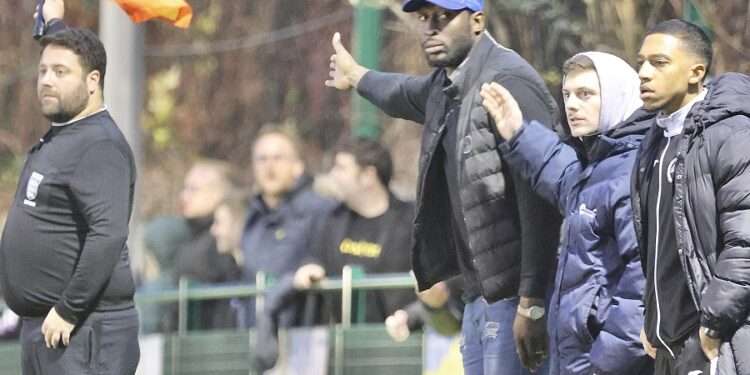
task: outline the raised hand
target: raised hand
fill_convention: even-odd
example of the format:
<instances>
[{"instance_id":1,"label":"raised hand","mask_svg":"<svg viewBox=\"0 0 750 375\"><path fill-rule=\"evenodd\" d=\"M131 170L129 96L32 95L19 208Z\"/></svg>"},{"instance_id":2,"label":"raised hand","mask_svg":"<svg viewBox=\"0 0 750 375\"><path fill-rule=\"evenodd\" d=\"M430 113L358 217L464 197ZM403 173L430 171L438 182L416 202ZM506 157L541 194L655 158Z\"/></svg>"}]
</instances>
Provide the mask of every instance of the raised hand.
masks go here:
<instances>
[{"instance_id":1,"label":"raised hand","mask_svg":"<svg viewBox=\"0 0 750 375\"><path fill-rule=\"evenodd\" d=\"M42 10L42 14L46 23L53 19L63 19L64 15L64 9L65 7L64 0L45 0ZM38 6L37 6L34 13L33 17L35 20L40 10Z\"/></svg>"},{"instance_id":2,"label":"raised hand","mask_svg":"<svg viewBox=\"0 0 750 375\"><path fill-rule=\"evenodd\" d=\"M42 11L43 16L46 22L48 22L53 19L63 19L65 6L64 0L45 0L45 2Z\"/></svg>"},{"instance_id":3,"label":"raised hand","mask_svg":"<svg viewBox=\"0 0 750 375\"><path fill-rule=\"evenodd\" d=\"M496 82L491 83L482 85L480 93L483 99L483 106L493 119L497 129L502 138L510 140L523 125L523 119L520 107L509 91Z\"/></svg>"},{"instance_id":4,"label":"raised hand","mask_svg":"<svg viewBox=\"0 0 750 375\"><path fill-rule=\"evenodd\" d=\"M325 85L329 87L333 87L340 90L347 90L356 87L362 77L368 70L357 63L353 57L343 45L341 41L340 33L336 32L333 36L332 41L334 52L330 59L330 66L329 79L325 81Z\"/></svg>"}]
</instances>

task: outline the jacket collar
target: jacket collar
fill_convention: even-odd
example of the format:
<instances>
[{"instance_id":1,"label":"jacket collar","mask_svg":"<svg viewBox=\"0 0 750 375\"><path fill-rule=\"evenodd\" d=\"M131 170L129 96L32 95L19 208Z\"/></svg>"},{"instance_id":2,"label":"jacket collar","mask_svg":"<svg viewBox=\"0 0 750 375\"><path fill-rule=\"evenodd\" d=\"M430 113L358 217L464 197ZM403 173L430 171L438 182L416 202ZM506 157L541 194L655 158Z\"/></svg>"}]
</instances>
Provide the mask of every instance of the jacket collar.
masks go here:
<instances>
[{"instance_id":1,"label":"jacket collar","mask_svg":"<svg viewBox=\"0 0 750 375\"><path fill-rule=\"evenodd\" d=\"M704 129L722 121L727 118L739 115L750 117L750 111L747 106L747 96L750 95L750 76L739 73L726 73L716 77L707 83L708 92L704 100L693 106L686 122L684 132L691 136L699 134Z\"/></svg>"},{"instance_id":2,"label":"jacket collar","mask_svg":"<svg viewBox=\"0 0 750 375\"><path fill-rule=\"evenodd\" d=\"M381 216L387 215L395 211L393 210L403 203L389 190L388 193L388 197L389 203L388 207L385 211ZM355 212L344 202L338 201L334 208L332 212L336 215L349 212Z\"/></svg>"},{"instance_id":3,"label":"jacket collar","mask_svg":"<svg viewBox=\"0 0 750 375\"><path fill-rule=\"evenodd\" d=\"M213 223L214 217L213 215L207 215L209 216L187 219L186 218L186 222L191 233L194 237L200 234L209 230Z\"/></svg>"},{"instance_id":4,"label":"jacket collar","mask_svg":"<svg viewBox=\"0 0 750 375\"><path fill-rule=\"evenodd\" d=\"M298 180L292 189L285 195L280 204L279 207L286 205L290 201L301 191L309 187L312 183L312 178L307 175L302 175ZM267 206L260 193L257 193L254 198L250 205L251 212L256 212L264 214L267 214L273 211Z\"/></svg>"},{"instance_id":5,"label":"jacket collar","mask_svg":"<svg viewBox=\"0 0 750 375\"><path fill-rule=\"evenodd\" d=\"M637 135L629 136L617 139L609 137L605 135L599 135L595 141L587 148L587 154L588 160L592 162L602 160L613 155L638 148L639 142L643 135Z\"/></svg>"},{"instance_id":6,"label":"jacket collar","mask_svg":"<svg viewBox=\"0 0 750 375\"><path fill-rule=\"evenodd\" d=\"M621 125L618 125L603 134L594 135L581 139L570 137L564 141L574 149L582 162L585 165L591 162L602 160L612 155L621 153L638 147L641 141L648 132L651 127L651 122L657 114L643 109L638 109L627 119L623 121Z\"/></svg>"},{"instance_id":7,"label":"jacket collar","mask_svg":"<svg viewBox=\"0 0 750 375\"><path fill-rule=\"evenodd\" d=\"M656 118L656 122L657 126L663 129L665 137L672 137L683 132L685 122L688 115L695 104L703 100L707 94L707 89L704 88L695 98L674 113L668 115L661 111Z\"/></svg>"},{"instance_id":8,"label":"jacket collar","mask_svg":"<svg viewBox=\"0 0 750 375\"><path fill-rule=\"evenodd\" d=\"M76 123L83 120L94 116L102 112L107 111L109 110L107 109L106 105L101 108L83 117L65 122L66 123L58 123L52 122L51 125L53 127L62 127Z\"/></svg>"},{"instance_id":9,"label":"jacket collar","mask_svg":"<svg viewBox=\"0 0 750 375\"><path fill-rule=\"evenodd\" d=\"M453 73L448 77L445 73L445 69L443 69L447 84L443 90L450 97L457 100L464 97L467 91L473 87L481 72L484 67L485 58L493 49L498 47L507 49L501 45L486 31L484 31L465 59Z\"/></svg>"}]
</instances>

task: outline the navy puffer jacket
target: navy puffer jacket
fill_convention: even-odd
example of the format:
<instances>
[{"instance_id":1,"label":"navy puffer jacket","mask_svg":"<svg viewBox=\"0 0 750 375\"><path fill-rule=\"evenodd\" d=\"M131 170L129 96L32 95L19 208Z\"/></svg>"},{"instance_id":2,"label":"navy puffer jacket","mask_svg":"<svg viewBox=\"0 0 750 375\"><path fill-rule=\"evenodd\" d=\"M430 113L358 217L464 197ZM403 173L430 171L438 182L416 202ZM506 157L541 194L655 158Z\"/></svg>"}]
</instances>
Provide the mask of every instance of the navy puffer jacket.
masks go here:
<instances>
[{"instance_id":1,"label":"navy puffer jacket","mask_svg":"<svg viewBox=\"0 0 750 375\"><path fill-rule=\"evenodd\" d=\"M645 284L632 217L629 181L636 152L654 114L639 110L626 120L627 124L593 139L579 157L575 148L561 141L555 134L536 122L526 124L514 138L499 147L510 165L532 185L533 190L558 207L565 219L554 292L548 317L552 363L551 374L641 374L650 371L651 362L644 352L639 336L643 323L643 308L642 297Z\"/></svg>"}]
</instances>

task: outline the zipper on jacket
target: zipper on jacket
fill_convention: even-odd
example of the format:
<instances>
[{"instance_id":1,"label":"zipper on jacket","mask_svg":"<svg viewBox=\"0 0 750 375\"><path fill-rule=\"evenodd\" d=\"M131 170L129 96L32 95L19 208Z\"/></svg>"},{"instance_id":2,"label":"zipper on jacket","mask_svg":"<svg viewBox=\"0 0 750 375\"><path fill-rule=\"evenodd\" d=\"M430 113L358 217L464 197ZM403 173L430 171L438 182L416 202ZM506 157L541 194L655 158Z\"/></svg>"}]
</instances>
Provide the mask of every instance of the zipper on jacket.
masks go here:
<instances>
[{"instance_id":1,"label":"zipper on jacket","mask_svg":"<svg viewBox=\"0 0 750 375\"><path fill-rule=\"evenodd\" d=\"M663 175L662 172L664 160L664 157L670 145L671 137L667 138L667 143L659 159L659 168L658 172L659 176L658 181L658 189L656 207L656 226L655 241L654 274L654 289L656 301L657 315L656 335L660 342L667 350L674 359L675 357L674 353L672 350L661 337L660 332L661 314L658 289L658 261L659 257L658 254L659 250L660 214Z\"/></svg>"}]
</instances>

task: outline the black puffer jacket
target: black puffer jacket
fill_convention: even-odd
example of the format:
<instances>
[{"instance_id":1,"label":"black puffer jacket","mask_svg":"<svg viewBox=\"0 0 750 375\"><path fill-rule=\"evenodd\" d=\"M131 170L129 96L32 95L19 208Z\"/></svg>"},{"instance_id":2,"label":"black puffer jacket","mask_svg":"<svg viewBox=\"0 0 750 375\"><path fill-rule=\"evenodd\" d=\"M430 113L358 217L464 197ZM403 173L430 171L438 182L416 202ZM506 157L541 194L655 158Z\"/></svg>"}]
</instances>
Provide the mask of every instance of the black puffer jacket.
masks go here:
<instances>
[{"instance_id":1,"label":"black puffer jacket","mask_svg":"<svg viewBox=\"0 0 750 375\"><path fill-rule=\"evenodd\" d=\"M559 216L554 209L533 193L528 185L513 177L501 158L497 148L498 135L482 105L479 90L483 83L494 81L503 85L518 99L525 118L547 124L556 124L556 106L541 78L525 60L516 53L499 45L485 32L473 48L464 64L455 71L450 89L445 89L446 69L438 69L428 76L414 76L370 71L358 83L358 92L390 115L424 124L419 165L420 173L416 203L415 246L412 254L413 268L421 290L459 273L459 269L451 220L452 214L443 163L437 150L446 126L444 121L448 96L461 100L457 129L458 135L457 155L447 155L459 160L458 180L462 214L467 230L471 264L483 296L490 302L517 295L543 297L553 271L559 230Z\"/></svg>"},{"instance_id":2,"label":"black puffer jacket","mask_svg":"<svg viewBox=\"0 0 750 375\"><path fill-rule=\"evenodd\" d=\"M679 139L675 176L673 207L678 250L695 304L701 314L701 325L719 331L725 341L722 345L719 365L721 374L750 374L750 323L747 318L750 308L750 153L747 149L750 145L750 77L735 72L717 77L709 86L706 98L694 106L685 121L684 134ZM641 247L644 272L647 268L646 242L646 203L639 193L648 184L649 166L658 148L662 130L654 126L642 144L633 175L633 207L636 230Z\"/></svg>"}]
</instances>

